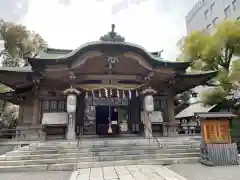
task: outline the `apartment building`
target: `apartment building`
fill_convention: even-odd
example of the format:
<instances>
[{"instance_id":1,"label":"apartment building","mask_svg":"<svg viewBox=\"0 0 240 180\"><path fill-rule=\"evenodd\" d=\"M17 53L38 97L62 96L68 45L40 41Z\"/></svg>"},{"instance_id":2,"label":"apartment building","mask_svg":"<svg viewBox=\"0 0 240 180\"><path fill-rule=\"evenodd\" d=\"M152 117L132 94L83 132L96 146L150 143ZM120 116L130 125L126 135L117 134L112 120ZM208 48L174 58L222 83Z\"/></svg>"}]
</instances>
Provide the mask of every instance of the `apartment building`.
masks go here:
<instances>
[{"instance_id":1,"label":"apartment building","mask_svg":"<svg viewBox=\"0 0 240 180\"><path fill-rule=\"evenodd\" d=\"M215 28L218 23L224 20L229 19L240 19L240 0L199 0L195 5L189 12L186 17L186 23L187 35L196 30L202 30L210 32Z\"/></svg>"}]
</instances>

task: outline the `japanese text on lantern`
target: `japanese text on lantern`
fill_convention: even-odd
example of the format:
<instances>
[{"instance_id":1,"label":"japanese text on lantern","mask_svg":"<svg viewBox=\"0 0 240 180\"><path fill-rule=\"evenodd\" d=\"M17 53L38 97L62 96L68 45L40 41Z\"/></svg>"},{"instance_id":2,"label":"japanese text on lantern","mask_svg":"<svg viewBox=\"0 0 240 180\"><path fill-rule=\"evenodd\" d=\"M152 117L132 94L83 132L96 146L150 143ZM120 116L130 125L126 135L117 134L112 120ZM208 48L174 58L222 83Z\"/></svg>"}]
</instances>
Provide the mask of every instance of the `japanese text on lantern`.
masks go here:
<instances>
[{"instance_id":1,"label":"japanese text on lantern","mask_svg":"<svg viewBox=\"0 0 240 180\"><path fill-rule=\"evenodd\" d=\"M203 134L204 136L204 141L207 143L230 143L231 139L230 141L229 126L229 121L227 120L204 120L202 123Z\"/></svg>"}]
</instances>

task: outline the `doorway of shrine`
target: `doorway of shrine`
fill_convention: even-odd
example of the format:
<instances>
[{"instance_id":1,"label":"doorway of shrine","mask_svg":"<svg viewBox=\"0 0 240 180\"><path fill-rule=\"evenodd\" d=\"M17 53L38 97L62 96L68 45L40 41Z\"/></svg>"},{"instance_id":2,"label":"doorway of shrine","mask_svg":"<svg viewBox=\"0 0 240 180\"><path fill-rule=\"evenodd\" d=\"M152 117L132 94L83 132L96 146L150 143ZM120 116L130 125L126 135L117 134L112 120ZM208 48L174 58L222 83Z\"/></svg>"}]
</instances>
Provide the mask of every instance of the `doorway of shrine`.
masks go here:
<instances>
[{"instance_id":1,"label":"doorway of shrine","mask_svg":"<svg viewBox=\"0 0 240 180\"><path fill-rule=\"evenodd\" d=\"M85 100L84 120L83 131L83 135L87 135L110 136L118 136L132 134L139 134L141 129L140 130L141 125L140 114L140 105L139 101L125 98L89 98Z\"/></svg>"},{"instance_id":2,"label":"doorway of shrine","mask_svg":"<svg viewBox=\"0 0 240 180\"><path fill-rule=\"evenodd\" d=\"M101 135L115 135L119 134L119 123L118 108L115 106L96 106L96 134Z\"/></svg>"}]
</instances>

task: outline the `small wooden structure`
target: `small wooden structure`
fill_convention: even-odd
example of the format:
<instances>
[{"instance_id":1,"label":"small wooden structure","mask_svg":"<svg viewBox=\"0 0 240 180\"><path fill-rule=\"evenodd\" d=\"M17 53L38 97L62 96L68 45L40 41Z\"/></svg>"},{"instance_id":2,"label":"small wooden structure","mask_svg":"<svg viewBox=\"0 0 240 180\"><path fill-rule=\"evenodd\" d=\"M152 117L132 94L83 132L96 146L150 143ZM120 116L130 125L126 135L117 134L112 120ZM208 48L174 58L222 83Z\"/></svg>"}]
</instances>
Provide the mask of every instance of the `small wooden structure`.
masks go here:
<instances>
[{"instance_id":1,"label":"small wooden structure","mask_svg":"<svg viewBox=\"0 0 240 180\"><path fill-rule=\"evenodd\" d=\"M229 122L232 118L236 116L231 113L220 112L216 113L215 112L211 113L197 113L195 114L196 116L200 121L201 130L202 134L201 153L201 163L205 165L215 166L218 165L238 165L238 154L237 147L236 143L232 143L230 133Z\"/></svg>"}]
</instances>

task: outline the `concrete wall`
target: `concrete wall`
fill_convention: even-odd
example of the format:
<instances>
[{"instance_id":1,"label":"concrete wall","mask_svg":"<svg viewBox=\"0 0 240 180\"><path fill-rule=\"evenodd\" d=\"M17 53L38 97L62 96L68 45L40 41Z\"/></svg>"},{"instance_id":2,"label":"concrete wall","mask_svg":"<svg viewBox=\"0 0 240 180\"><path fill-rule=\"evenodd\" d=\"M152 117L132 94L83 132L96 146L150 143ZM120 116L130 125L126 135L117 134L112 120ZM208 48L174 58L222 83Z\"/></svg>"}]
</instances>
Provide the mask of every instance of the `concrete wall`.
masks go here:
<instances>
[{"instance_id":1,"label":"concrete wall","mask_svg":"<svg viewBox=\"0 0 240 180\"><path fill-rule=\"evenodd\" d=\"M235 1L235 9L233 4L234 0L199 0L197 4L191 9L186 17L186 22L187 34L189 34L193 31L198 30L204 30L212 32L217 24L222 21L226 19L238 19L240 16L240 1L238 0ZM229 6L229 10L228 17L225 16L225 12L224 10Z\"/></svg>"}]
</instances>

